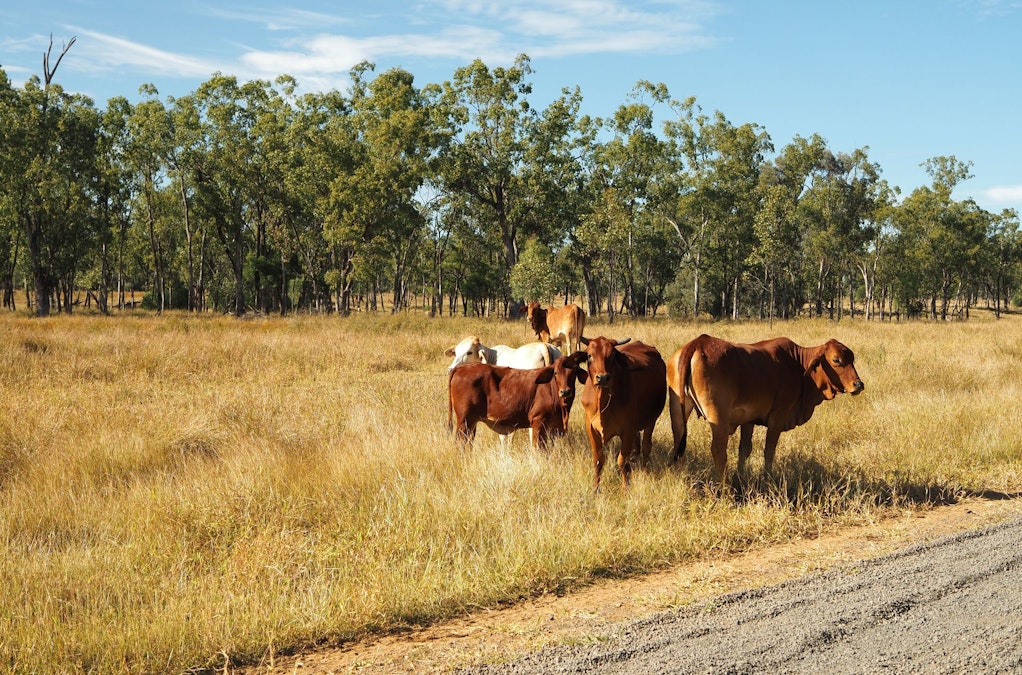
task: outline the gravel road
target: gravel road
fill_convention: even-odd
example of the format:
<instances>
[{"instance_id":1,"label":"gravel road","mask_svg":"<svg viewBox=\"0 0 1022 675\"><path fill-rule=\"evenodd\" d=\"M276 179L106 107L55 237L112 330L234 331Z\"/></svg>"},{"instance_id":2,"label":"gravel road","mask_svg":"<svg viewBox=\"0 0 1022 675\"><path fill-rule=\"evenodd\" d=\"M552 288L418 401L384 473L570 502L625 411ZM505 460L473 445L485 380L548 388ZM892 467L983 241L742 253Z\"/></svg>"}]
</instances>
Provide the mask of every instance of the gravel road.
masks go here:
<instances>
[{"instance_id":1,"label":"gravel road","mask_svg":"<svg viewBox=\"0 0 1022 675\"><path fill-rule=\"evenodd\" d=\"M608 638L539 652L515 662L463 671L467 674L572 673L900 673L1022 673L1022 518L983 529L962 533L851 566L765 588L721 596L707 602L618 626Z\"/></svg>"}]
</instances>

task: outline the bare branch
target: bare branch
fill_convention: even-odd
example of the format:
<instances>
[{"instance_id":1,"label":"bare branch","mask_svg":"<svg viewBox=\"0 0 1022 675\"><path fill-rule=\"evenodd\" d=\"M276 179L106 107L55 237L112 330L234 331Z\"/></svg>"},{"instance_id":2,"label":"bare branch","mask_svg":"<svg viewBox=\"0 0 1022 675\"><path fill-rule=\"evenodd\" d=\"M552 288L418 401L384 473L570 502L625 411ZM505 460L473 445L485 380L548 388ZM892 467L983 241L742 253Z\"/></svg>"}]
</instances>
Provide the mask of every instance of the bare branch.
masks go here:
<instances>
[{"instance_id":1,"label":"bare branch","mask_svg":"<svg viewBox=\"0 0 1022 675\"><path fill-rule=\"evenodd\" d=\"M44 76L45 85L49 86L56 71L59 66L62 59L68 52L77 39L77 36L71 38L66 45L63 46L60 54L52 70L49 65L50 57L53 46L53 38L51 33L49 45L43 56Z\"/></svg>"}]
</instances>

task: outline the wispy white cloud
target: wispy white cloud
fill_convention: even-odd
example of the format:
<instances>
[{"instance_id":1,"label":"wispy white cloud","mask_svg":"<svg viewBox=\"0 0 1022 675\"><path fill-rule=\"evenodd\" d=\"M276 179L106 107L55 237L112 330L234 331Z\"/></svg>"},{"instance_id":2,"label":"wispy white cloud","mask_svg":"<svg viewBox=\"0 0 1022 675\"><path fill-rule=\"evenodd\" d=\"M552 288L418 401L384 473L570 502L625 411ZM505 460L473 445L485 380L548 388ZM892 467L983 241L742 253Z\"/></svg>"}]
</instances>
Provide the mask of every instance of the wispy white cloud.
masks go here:
<instances>
[{"instance_id":1,"label":"wispy white cloud","mask_svg":"<svg viewBox=\"0 0 1022 675\"><path fill-rule=\"evenodd\" d=\"M314 38L295 38L280 44L281 49L253 49L241 55L240 62L265 78L285 71L306 84L345 72L360 61L377 61L398 58L445 58L467 62L476 58L489 62L511 61L517 53L528 53L532 58L555 57L602 53L677 53L711 47L716 41L703 27L706 20L720 11L716 4L699 0L668 0L637 3L620 0L507 0L497 3L479 0L438 0L422 4L407 24L414 32L397 31L369 36L358 36L321 31Z\"/></svg>"},{"instance_id":2,"label":"wispy white cloud","mask_svg":"<svg viewBox=\"0 0 1022 675\"><path fill-rule=\"evenodd\" d=\"M995 186L984 191L984 196L991 201L997 203L1017 203L1022 202L1022 185L1014 186Z\"/></svg>"},{"instance_id":3,"label":"wispy white cloud","mask_svg":"<svg viewBox=\"0 0 1022 675\"><path fill-rule=\"evenodd\" d=\"M154 74L204 78L221 69L222 64L207 60L158 49L122 38L83 28L70 27L78 39L75 45L77 67L100 72L114 70L127 70Z\"/></svg>"},{"instance_id":4,"label":"wispy white cloud","mask_svg":"<svg viewBox=\"0 0 1022 675\"><path fill-rule=\"evenodd\" d=\"M968 9L977 11L980 16L989 17L1001 17L1013 14L1022 11L1022 1L1018 0L965 0L964 6Z\"/></svg>"},{"instance_id":5,"label":"wispy white cloud","mask_svg":"<svg viewBox=\"0 0 1022 675\"><path fill-rule=\"evenodd\" d=\"M406 6L396 13L383 4L378 13L353 16L289 9L251 9L244 12L210 7L202 11L230 26L243 22L261 26L262 40L249 32L239 31L247 44L234 44L233 50L216 57L203 57L160 49L126 37L81 27L64 26L79 39L75 47L75 69L99 75L121 72L138 73L141 78L206 78L219 71L246 79L270 79L285 73L294 76L305 90L344 88L351 68L362 61L407 63L417 59L438 59L466 63L477 58L492 64L508 63L521 52L535 59L606 53L677 53L710 47L715 42L704 26L721 9L707 0L453 0L418 0L414 7Z\"/></svg>"},{"instance_id":6,"label":"wispy white cloud","mask_svg":"<svg viewBox=\"0 0 1022 675\"><path fill-rule=\"evenodd\" d=\"M211 6L205 9L203 13L216 18L260 24L270 31L278 31L299 30L311 28L322 29L329 26L338 25L351 22L348 18L339 15L289 8L272 9L268 8L247 8L243 10L234 10Z\"/></svg>"}]
</instances>

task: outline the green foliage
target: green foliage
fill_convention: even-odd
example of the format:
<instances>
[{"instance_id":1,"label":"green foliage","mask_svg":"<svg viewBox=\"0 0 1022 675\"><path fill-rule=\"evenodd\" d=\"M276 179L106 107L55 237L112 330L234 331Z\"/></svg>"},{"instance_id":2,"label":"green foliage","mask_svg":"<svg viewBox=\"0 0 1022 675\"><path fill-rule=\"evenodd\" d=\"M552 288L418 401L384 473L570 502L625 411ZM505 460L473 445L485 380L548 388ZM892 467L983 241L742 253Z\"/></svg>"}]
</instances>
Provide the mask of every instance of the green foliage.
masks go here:
<instances>
[{"instance_id":1,"label":"green foliage","mask_svg":"<svg viewBox=\"0 0 1022 675\"><path fill-rule=\"evenodd\" d=\"M512 269L510 276L510 283L513 296L528 302L548 302L559 290L558 276L556 271L554 257L549 249L535 238L531 238L526 243L517 263Z\"/></svg>"},{"instance_id":2,"label":"green foliage","mask_svg":"<svg viewBox=\"0 0 1022 675\"><path fill-rule=\"evenodd\" d=\"M694 98L674 101L665 85L640 81L625 102L604 119L581 115L582 92L568 87L543 110L531 103L531 60L523 54L509 67L491 68L479 60L455 70L450 81L417 87L412 74L398 67L377 75L369 62L352 68L350 90L301 95L293 78L247 82L217 73L190 95L162 102L154 85L142 85L140 103L114 98L103 111L51 81L55 68L15 90L0 69L0 282L6 307L14 307L15 288L31 288L35 312L71 311L75 291L87 286L102 306L116 289L145 289L159 311L172 301L170 289L185 286L190 310L351 312L356 306L404 311L420 302L432 312L492 313L521 297L582 302L589 312L653 317L666 302L693 316L841 316L843 312L913 312L924 306L933 319L964 318L979 301L999 308L1017 293L1022 280L1022 247L1016 243L1017 213L992 214L950 194L971 175L971 163L940 155L922 163L933 183L912 191L902 204L864 148L836 152L818 135L796 137L776 153L768 132L755 123L733 123L721 110L705 114Z\"/></svg>"}]
</instances>

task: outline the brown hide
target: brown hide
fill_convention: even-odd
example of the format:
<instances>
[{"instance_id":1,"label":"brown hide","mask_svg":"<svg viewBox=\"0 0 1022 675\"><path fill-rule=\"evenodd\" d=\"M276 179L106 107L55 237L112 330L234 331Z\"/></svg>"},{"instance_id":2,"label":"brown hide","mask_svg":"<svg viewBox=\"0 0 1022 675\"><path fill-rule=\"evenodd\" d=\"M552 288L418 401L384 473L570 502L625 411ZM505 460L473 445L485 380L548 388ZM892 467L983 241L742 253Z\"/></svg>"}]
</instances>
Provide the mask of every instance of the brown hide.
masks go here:
<instances>
[{"instance_id":1,"label":"brown hide","mask_svg":"<svg viewBox=\"0 0 1022 675\"><path fill-rule=\"evenodd\" d=\"M559 308L550 307L543 309L538 302L531 302L520 310L527 315L527 319L538 340L543 342L563 344L565 355L573 353L581 348L580 340L584 331L586 316L583 310L575 304L569 304Z\"/></svg>"},{"instance_id":2,"label":"brown hide","mask_svg":"<svg viewBox=\"0 0 1022 675\"><path fill-rule=\"evenodd\" d=\"M532 430L533 443L538 447L545 447L550 436L564 434L574 395L575 382L580 371L576 366L567 366L562 356L550 367L524 370L478 363L460 365L451 370L449 378L449 406L448 427L455 430L460 440L469 444L474 440L477 424L482 422L498 434L508 434L518 429L528 428Z\"/></svg>"},{"instance_id":3,"label":"brown hide","mask_svg":"<svg viewBox=\"0 0 1022 675\"><path fill-rule=\"evenodd\" d=\"M587 350L566 358L587 361L587 376L580 377L585 383L581 400L586 419L585 426L592 451L595 471L594 488L598 489L601 475L606 459L605 444L614 437L620 437L621 443L618 464L624 487L628 485L631 469L631 457L638 444L642 464L647 463L650 453L654 426L663 409L666 396L666 366L659 352L653 347L640 342L617 341L603 337L589 339L581 338Z\"/></svg>"},{"instance_id":4,"label":"brown hide","mask_svg":"<svg viewBox=\"0 0 1022 675\"><path fill-rule=\"evenodd\" d=\"M710 423L712 436L711 451L718 480L724 480L727 467L727 440L740 427L738 468L740 474L751 451L752 432L755 424L767 427L764 455L764 472L770 472L780 434L807 422L819 404L841 393L858 394L865 388L854 366L854 353L844 345L833 339L818 347L803 347L784 337L748 344L736 344L703 334L673 354L667 363L671 418L674 441L671 463L683 456L687 439L687 421L693 410Z\"/></svg>"}]
</instances>

